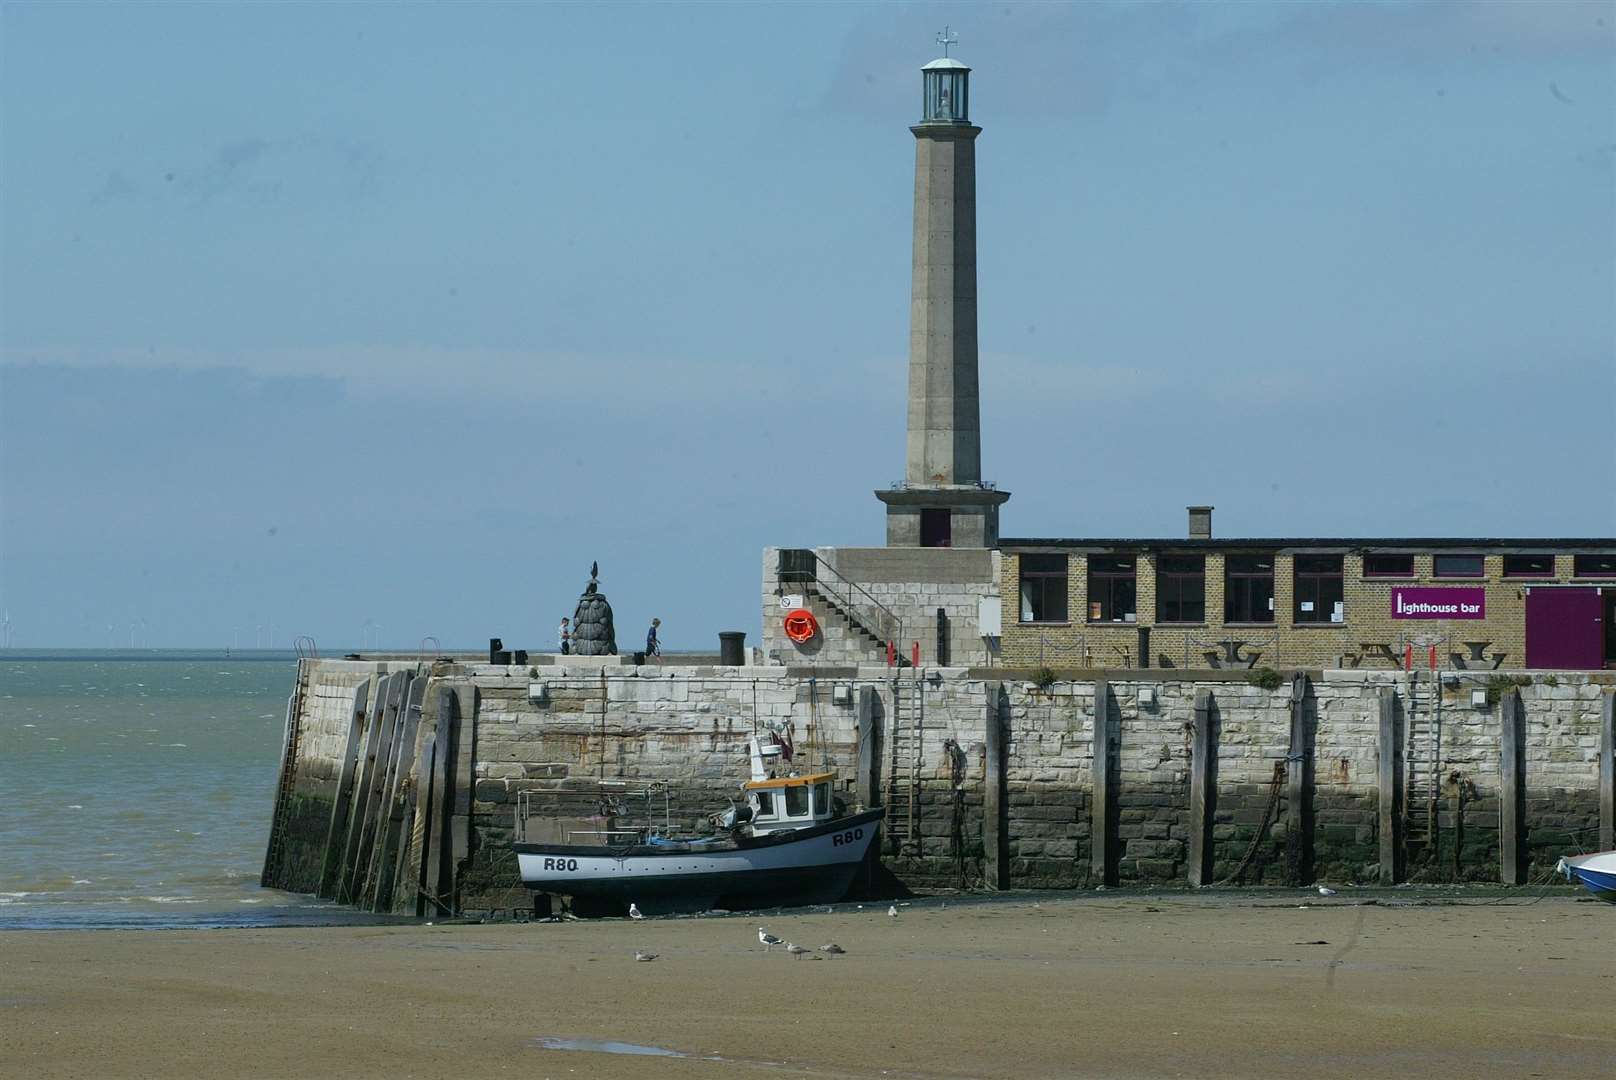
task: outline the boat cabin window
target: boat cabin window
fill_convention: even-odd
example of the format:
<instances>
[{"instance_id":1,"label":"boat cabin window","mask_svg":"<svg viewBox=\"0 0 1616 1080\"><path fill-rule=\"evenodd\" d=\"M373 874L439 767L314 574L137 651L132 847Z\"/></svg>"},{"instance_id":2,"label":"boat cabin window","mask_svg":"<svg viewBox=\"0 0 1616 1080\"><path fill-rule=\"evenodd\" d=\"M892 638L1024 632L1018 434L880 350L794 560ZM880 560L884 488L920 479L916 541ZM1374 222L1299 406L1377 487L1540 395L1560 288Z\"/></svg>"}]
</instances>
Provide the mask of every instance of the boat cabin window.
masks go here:
<instances>
[{"instance_id":1,"label":"boat cabin window","mask_svg":"<svg viewBox=\"0 0 1616 1080\"><path fill-rule=\"evenodd\" d=\"M774 804L773 793L769 791L758 791L753 793L757 801L757 810L755 816L760 818L774 816Z\"/></svg>"},{"instance_id":2,"label":"boat cabin window","mask_svg":"<svg viewBox=\"0 0 1616 1080\"><path fill-rule=\"evenodd\" d=\"M814 785L814 791L813 795L815 816L821 816L830 812L831 804L830 783L822 782Z\"/></svg>"},{"instance_id":3,"label":"boat cabin window","mask_svg":"<svg viewBox=\"0 0 1616 1080\"><path fill-rule=\"evenodd\" d=\"M784 788L785 800L785 816L790 817L798 817L807 816L809 812L809 792L806 785L794 785Z\"/></svg>"}]
</instances>

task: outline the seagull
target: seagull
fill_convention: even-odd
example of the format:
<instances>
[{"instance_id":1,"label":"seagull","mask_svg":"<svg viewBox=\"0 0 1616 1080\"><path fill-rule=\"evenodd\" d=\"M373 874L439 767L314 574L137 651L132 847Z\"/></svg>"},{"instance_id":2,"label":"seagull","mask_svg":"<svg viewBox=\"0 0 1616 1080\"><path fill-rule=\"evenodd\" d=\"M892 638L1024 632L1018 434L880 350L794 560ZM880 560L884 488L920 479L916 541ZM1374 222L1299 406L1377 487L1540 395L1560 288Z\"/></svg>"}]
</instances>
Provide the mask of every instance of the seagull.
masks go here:
<instances>
[{"instance_id":1,"label":"seagull","mask_svg":"<svg viewBox=\"0 0 1616 1080\"><path fill-rule=\"evenodd\" d=\"M1320 884L1317 891L1322 896L1333 896L1337 894L1336 891Z\"/></svg>"},{"instance_id":2,"label":"seagull","mask_svg":"<svg viewBox=\"0 0 1616 1080\"><path fill-rule=\"evenodd\" d=\"M758 928L758 939L760 943L764 945L767 952L775 944L784 944L783 939L768 933L763 927Z\"/></svg>"},{"instance_id":3,"label":"seagull","mask_svg":"<svg viewBox=\"0 0 1616 1080\"><path fill-rule=\"evenodd\" d=\"M818 951L829 954L844 954L845 950L836 943L828 943L821 946Z\"/></svg>"},{"instance_id":4,"label":"seagull","mask_svg":"<svg viewBox=\"0 0 1616 1080\"><path fill-rule=\"evenodd\" d=\"M629 906L628 912L630 919L642 919L645 917L635 903L631 902Z\"/></svg>"},{"instance_id":5,"label":"seagull","mask_svg":"<svg viewBox=\"0 0 1616 1080\"><path fill-rule=\"evenodd\" d=\"M890 905L888 911L889 917L897 918L898 914L898 910L896 905Z\"/></svg>"},{"instance_id":6,"label":"seagull","mask_svg":"<svg viewBox=\"0 0 1616 1080\"><path fill-rule=\"evenodd\" d=\"M785 947L787 952L800 959L802 955L808 952L808 950L793 943L788 942Z\"/></svg>"},{"instance_id":7,"label":"seagull","mask_svg":"<svg viewBox=\"0 0 1616 1080\"><path fill-rule=\"evenodd\" d=\"M657 959L658 954L645 952L637 950L634 955L635 960L641 962L649 962Z\"/></svg>"}]
</instances>

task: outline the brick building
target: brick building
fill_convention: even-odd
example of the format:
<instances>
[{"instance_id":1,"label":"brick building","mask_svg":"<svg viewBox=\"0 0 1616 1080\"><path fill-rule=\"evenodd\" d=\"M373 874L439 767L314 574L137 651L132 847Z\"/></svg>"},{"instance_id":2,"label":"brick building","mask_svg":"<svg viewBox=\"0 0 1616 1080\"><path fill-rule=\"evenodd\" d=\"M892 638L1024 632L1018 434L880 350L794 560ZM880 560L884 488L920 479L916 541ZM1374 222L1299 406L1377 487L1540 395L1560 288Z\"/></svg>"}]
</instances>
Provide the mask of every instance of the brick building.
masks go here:
<instances>
[{"instance_id":1,"label":"brick building","mask_svg":"<svg viewBox=\"0 0 1616 1080\"><path fill-rule=\"evenodd\" d=\"M1000 544L1002 661L1015 666L1083 667L1385 667L1402 665L1411 653L1422 668L1434 657L1442 668L1490 669L1616 667L1616 539L1356 538L1211 538L1211 507L1192 507L1190 536L1179 539L1003 539Z\"/></svg>"}]
</instances>

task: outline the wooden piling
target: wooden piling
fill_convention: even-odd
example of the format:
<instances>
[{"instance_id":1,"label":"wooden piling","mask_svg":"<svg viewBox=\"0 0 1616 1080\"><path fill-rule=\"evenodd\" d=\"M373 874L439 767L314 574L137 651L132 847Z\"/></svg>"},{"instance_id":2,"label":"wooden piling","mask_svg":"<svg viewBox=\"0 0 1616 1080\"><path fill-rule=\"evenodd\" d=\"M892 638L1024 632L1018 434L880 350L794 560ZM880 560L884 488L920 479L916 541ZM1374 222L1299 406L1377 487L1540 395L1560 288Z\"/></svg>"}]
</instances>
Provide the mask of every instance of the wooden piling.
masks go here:
<instances>
[{"instance_id":1,"label":"wooden piling","mask_svg":"<svg viewBox=\"0 0 1616 1080\"><path fill-rule=\"evenodd\" d=\"M881 804L879 785L880 764L879 749L880 738L877 717L878 694L874 686L859 687L857 702L857 726L858 752L855 783L859 810L867 810Z\"/></svg>"},{"instance_id":2,"label":"wooden piling","mask_svg":"<svg viewBox=\"0 0 1616 1080\"><path fill-rule=\"evenodd\" d=\"M1309 679L1304 672L1296 672L1292 679L1289 704L1290 728L1286 767L1287 799L1286 822L1286 866L1288 883L1294 886L1309 884L1314 880L1314 827L1312 797L1313 792L1315 721Z\"/></svg>"},{"instance_id":3,"label":"wooden piling","mask_svg":"<svg viewBox=\"0 0 1616 1080\"><path fill-rule=\"evenodd\" d=\"M1110 717L1110 692L1107 679L1098 679L1094 685L1092 716L1092 787L1090 831L1091 835L1091 875L1096 884L1116 885L1116 842L1112 826L1114 816L1114 750Z\"/></svg>"},{"instance_id":4,"label":"wooden piling","mask_svg":"<svg viewBox=\"0 0 1616 1080\"><path fill-rule=\"evenodd\" d=\"M335 897L341 870L348 823L362 737L366 729L368 718L367 704L370 685L368 681L357 686L337 786L323 852L322 872L316 892L320 898L331 899Z\"/></svg>"},{"instance_id":5,"label":"wooden piling","mask_svg":"<svg viewBox=\"0 0 1616 1080\"><path fill-rule=\"evenodd\" d=\"M1525 715L1524 704L1518 689L1512 688L1502 698L1499 704L1500 740L1500 821L1499 844L1500 882L1505 885L1520 885L1525 882L1524 859L1525 852L1524 747Z\"/></svg>"},{"instance_id":6,"label":"wooden piling","mask_svg":"<svg viewBox=\"0 0 1616 1080\"><path fill-rule=\"evenodd\" d=\"M412 680L400 718L399 734L395 741L395 765L383 802L380 829L366 895L370 909L381 913L390 909L391 893L397 877L401 840L406 838L404 831L405 801L401 793L408 787L416 750L416 737L427 679L417 678Z\"/></svg>"},{"instance_id":7,"label":"wooden piling","mask_svg":"<svg viewBox=\"0 0 1616 1080\"><path fill-rule=\"evenodd\" d=\"M1190 885L1197 887L1211 884L1214 879L1212 829L1215 807L1216 771L1216 739L1213 727L1215 722L1212 697L1209 690L1202 688L1195 693L1192 738L1188 878Z\"/></svg>"},{"instance_id":8,"label":"wooden piling","mask_svg":"<svg viewBox=\"0 0 1616 1080\"><path fill-rule=\"evenodd\" d=\"M444 851L449 833L445 810L453 803L447 798L446 789L452 776L449 770L450 751L458 697L450 685L438 688L430 790L426 799L424 840L422 850L422 871L418 890L424 900L420 913L448 914L451 909L443 898L446 891L445 882L450 861Z\"/></svg>"},{"instance_id":9,"label":"wooden piling","mask_svg":"<svg viewBox=\"0 0 1616 1080\"><path fill-rule=\"evenodd\" d=\"M1377 833L1379 852L1379 884L1387 887L1400 881L1400 854L1402 850L1402 826L1400 792L1401 788L1397 706L1394 687L1381 687L1378 696L1378 734L1377 757L1378 803Z\"/></svg>"},{"instance_id":10,"label":"wooden piling","mask_svg":"<svg viewBox=\"0 0 1616 1080\"><path fill-rule=\"evenodd\" d=\"M1602 695L1599 773L1600 837L1599 850L1604 851L1616 849L1616 690L1606 689Z\"/></svg>"},{"instance_id":11,"label":"wooden piling","mask_svg":"<svg viewBox=\"0 0 1616 1080\"><path fill-rule=\"evenodd\" d=\"M408 677L405 673L396 673L388 677L383 716L380 723L373 763L362 785L362 801L356 798L357 843L349 863L345 869L344 886L339 899L352 903L359 900L369 865L387 772L393 765L392 749L400 708Z\"/></svg>"},{"instance_id":12,"label":"wooden piling","mask_svg":"<svg viewBox=\"0 0 1616 1080\"><path fill-rule=\"evenodd\" d=\"M391 690L392 676L379 674L371 680L371 704L362 755L358 761L340 862L333 890L333 898L344 903L350 898L352 870L358 855L365 817L364 809L372 775L375 770L387 697Z\"/></svg>"},{"instance_id":13,"label":"wooden piling","mask_svg":"<svg viewBox=\"0 0 1616 1080\"><path fill-rule=\"evenodd\" d=\"M1006 735L1005 714L1007 710L1002 687L999 682L988 682L986 686L984 806L982 830L984 883L989 890L1001 890L1009 887L1009 868L1005 781Z\"/></svg>"}]
</instances>

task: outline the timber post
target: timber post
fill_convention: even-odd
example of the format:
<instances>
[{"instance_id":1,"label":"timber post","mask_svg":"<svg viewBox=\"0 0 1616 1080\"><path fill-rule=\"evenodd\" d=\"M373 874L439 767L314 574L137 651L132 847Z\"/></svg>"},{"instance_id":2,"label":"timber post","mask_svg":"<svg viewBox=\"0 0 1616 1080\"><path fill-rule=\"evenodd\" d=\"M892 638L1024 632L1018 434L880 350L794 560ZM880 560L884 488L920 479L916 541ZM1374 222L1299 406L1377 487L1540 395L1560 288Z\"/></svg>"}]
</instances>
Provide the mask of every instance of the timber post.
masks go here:
<instances>
[{"instance_id":1,"label":"timber post","mask_svg":"<svg viewBox=\"0 0 1616 1080\"><path fill-rule=\"evenodd\" d=\"M1001 890L1009 887L1005 776L1006 739L1005 724L1006 703L1001 683L990 682L986 684L984 793L982 830L984 879L987 889Z\"/></svg>"},{"instance_id":2,"label":"timber post","mask_svg":"<svg viewBox=\"0 0 1616 1080\"><path fill-rule=\"evenodd\" d=\"M1309 884L1314 878L1313 794L1315 721L1310 681L1305 673L1297 672L1292 678L1290 694L1290 731L1286 767L1287 797L1286 822L1286 866L1288 883L1294 886Z\"/></svg>"},{"instance_id":3,"label":"timber post","mask_svg":"<svg viewBox=\"0 0 1616 1080\"><path fill-rule=\"evenodd\" d=\"M1606 689L1602 695L1599 771L1599 786L1600 850L1616 850L1616 690Z\"/></svg>"},{"instance_id":4,"label":"timber post","mask_svg":"<svg viewBox=\"0 0 1616 1080\"><path fill-rule=\"evenodd\" d=\"M1092 790L1090 823L1091 839L1091 878L1099 884L1111 886L1116 884L1116 849L1112 824L1114 817L1114 781L1113 760L1115 755L1110 722L1110 693L1107 679L1100 679L1095 682L1092 716Z\"/></svg>"},{"instance_id":5,"label":"timber post","mask_svg":"<svg viewBox=\"0 0 1616 1080\"><path fill-rule=\"evenodd\" d=\"M869 810L883 803L880 787L880 758L879 696L874 686L860 686L856 705L857 755L855 779L856 798L859 810ZM882 837L878 834L867 847L864 860L856 878L855 891L861 895L868 895L873 891L876 869L879 865Z\"/></svg>"},{"instance_id":6,"label":"timber post","mask_svg":"<svg viewBox=\"0 0 1616 1080\"><path fill-rule=\"evenodd\" d=\"M1214 881L1212 827L1215 812L1216 762L1216 739L1213 729L1215 717L1211 692L1203 687L1195 692L1190 781L1190 819L1188 851L1188 884L1197 887L1209 885Z\"/></svg>"},{"instance_id":7,"label":"timber post","mask_svg":"<svg viewBox=\"0 0 1616 1080\"><path fill-rule=\"evenodd\" d=\"M1499 860L1500 883L1507 885L1521 885L1524 881L1523 861L1525 832L1524 769L1524 704L1518 689L1511 689L1500 700L1500 805Z\"/></svg>"},{"instance_id":8,"label":"timber post","mask_svg":"<svg viewBox=\"0 0 1616 1080\"><path fill-rule=\"evenodd\" d=\"M315 894L322 899L335 899L341 874L343 853L351 802L354 790L357 759L362 735L366 728L368 695L370 684L368 680L357 685L349 719L347 743L343 755L325 843L321 876Z\"/></svg>"},{"instance_id":9,"label":"timber post","mask_svg":"<svg viewBox=\"0 0 1616 1080\"><path fill-rule=\"evenodd\" d=\"M1378 696L1377 778L1378 782L1377 817L1377 834L1379 853L1379 884L1390 887L1399 881L1402 824L1399 795L1400 787L1396 691L1391 687L1381 687Z\"/></svg>"}]
</instances>

